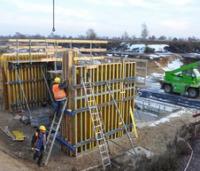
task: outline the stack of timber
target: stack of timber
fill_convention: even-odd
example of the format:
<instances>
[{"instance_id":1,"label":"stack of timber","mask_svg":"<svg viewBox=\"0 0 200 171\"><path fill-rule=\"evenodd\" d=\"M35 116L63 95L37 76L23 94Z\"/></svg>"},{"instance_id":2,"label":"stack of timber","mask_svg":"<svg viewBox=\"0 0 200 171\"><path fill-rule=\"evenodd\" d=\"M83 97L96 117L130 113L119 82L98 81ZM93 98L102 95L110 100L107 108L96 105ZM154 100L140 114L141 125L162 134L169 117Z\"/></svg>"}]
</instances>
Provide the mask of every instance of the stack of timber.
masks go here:
<instances>
[{"instance_id":1,"label":"stack of timber","mask_svg":"<svg viewBox=\"0 0 200 171\"><path fill-rule=\"evenodd\" d=\"M15 51L22 52L44 52L50 54L56 53L58 52L62 52L67 49L67 50L72 49L78 49L79 52L84 53L103 53L107 51L106 46L108 43L108 41L102 40L87 40L69 39L7 39L3 40L0 40L1 45L0 47L1 47L12 52L17 52Z\"/></svg>"},{"instance_id":2,"label":"stack of timber","mask_svg":"<svg viewBox=\"0 0 200 171\"><path fill-rule=\"evenodd\" d=\"M0 57L1 66L2 70L3 92L4 109L12 111L20 110L22 109L26 109L26 103L28 103L29 107L38 107L44 103L49 101L49 97L43 76L43 72L47 76L47 70L53 69L54 63L58 59L52 58L46 58L46 55L39 54L35 55L31 54L31 56L26 54L14 54L16 55L9 54L5 54Z\"/></svg>"},{"instance_id":3,"label":"stack of timber","mask_svg":"<svg viewBox=\"0 0 200 171\"><path fill-rule=\"evenodd\" d=\"M71 114L67 115L64 119L64 122L62 126L62 135L69 144L75 148L75 151L72 153L76 156L81 153L88 150L92 149L97 146L93 129L93 126L86 100L83 86L81 83L81 79L85 79L86 83L89 76L92 81L94 92L95 100L99 109L101 113L101 117L105 133L108 139L114 139L120 137L124 135L124 127L118 115L111 96L106 85L108 81L110 88L117 103L123 119L129 130L133 129L130 117L129 108L134 106L135 90L136 62L130 59L113 58L105 57L98 57L90 59L89 57L78 57L76 52L70 50L68 54L64 57L63 62L64 79L68 80L69 85L68 92L69 101L68 105L68 109L72 110Z\"/></svg>"}]
</instances>

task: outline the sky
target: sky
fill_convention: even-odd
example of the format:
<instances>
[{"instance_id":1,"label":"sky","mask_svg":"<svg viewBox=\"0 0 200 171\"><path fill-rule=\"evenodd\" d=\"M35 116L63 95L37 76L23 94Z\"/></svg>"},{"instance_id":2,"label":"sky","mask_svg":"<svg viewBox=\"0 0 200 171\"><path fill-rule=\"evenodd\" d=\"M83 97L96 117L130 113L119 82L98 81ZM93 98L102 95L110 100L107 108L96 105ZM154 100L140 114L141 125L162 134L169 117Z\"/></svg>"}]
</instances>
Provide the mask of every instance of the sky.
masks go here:
<instances>
[{"instance_id":1,"label":"sky","mask_svg":"<svg viewBox=\"0 0 200 171\"><path fill-rule=\"evenodd\" d=\"M100 36L107 36L111 37L120 36L126 31L131 36L135 36L139 37L141 34L142 24L146 23L149 32L149 36L154 35L157 37L164 35L168 37L180 37L185 38L194 36L200 38L200 24L199 20L200 16L200 0L55 0L56 2L55 12L56 18L56 34L71 36L85 35L87 29L92 28ZM52 28L52 0L0 0L0 35L10 35L15 34L16 31L24 34L35 34L50 35Z\"/></svg>"}]
</instances>

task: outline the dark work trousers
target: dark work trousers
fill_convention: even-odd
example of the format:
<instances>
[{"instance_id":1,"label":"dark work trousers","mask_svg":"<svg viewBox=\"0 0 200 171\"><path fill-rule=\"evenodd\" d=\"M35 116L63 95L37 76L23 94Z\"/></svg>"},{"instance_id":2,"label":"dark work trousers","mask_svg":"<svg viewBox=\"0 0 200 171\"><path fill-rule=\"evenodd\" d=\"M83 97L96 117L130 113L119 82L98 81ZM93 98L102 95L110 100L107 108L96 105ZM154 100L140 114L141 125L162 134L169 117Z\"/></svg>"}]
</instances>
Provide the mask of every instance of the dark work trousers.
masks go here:
<instances>
[{"instance_id":1,"label":"dark work trousers","mask_svg":"<svg viewBox=\"0 0 200 171\"><path fill-rule=\"evenodd\" d=\"M38 163L38 166L42 166L43 154L44 156L44 150L40 150L42 151L35 151L33 158L35 161L38 157L37 165Z\"/></svg>"},{"instance_id":2,"label":"dark work trousers","mask_svg":"<svg viewBox=\"0 0 200 171\"><path fill-rule=\"evenodd\" d=\"M56 102L56 114L58 118L59 118L62 112L62 109L66 100L64 99L65 100L57 101Z\"/></svg>"}]
</instances>

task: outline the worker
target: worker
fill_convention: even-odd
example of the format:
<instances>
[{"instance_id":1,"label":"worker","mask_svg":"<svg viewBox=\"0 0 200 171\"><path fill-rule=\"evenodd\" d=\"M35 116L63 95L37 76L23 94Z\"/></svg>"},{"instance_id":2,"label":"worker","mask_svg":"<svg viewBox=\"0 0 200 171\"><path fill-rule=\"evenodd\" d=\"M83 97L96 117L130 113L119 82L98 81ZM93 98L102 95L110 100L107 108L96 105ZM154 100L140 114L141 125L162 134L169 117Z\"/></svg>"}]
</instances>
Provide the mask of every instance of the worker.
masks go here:
<instances>
[{"instance_id":1,"label":"worker","mask_svg":"<svg viewBox=\"0 0 200 171\"><path fill-rule=\"evenodd\" d=\"M34 147L35 152L34 153L33 159L36 160L38 158L37 164L39 165L37 166L42 166L42 161L44 153L46 146L46 139L47 141L46 134L46 127L43 125L42 124L39 128L39 133L37 138L34 144L35 144Z\"/></svg>"},{"instance_id":2,"label":"worker","mask_svg":"<svg viewBox=\"0 0 200 171\"><path fill-rule=\"evenodd\" d=\"M67 86L66 82L61 83L61 79L60 77L56 77L54 80L53 87L52 85L52 90L56 104L56 115L59 116L60 116L62 108L67 98L67 95L64 89L68 88L67 87Z\"/></svg>"},{"instance_id":3,"label":"worker","mask_svg":"<svg viewBox=\"0 0 200 171\"><path fill-rule=\"evenodd\" d=\"M40 131L39 127L37 127L32 137L31 143L31 147L33 151L34 150L35 144L38 138Z\"/></svg>"}]
</instances>

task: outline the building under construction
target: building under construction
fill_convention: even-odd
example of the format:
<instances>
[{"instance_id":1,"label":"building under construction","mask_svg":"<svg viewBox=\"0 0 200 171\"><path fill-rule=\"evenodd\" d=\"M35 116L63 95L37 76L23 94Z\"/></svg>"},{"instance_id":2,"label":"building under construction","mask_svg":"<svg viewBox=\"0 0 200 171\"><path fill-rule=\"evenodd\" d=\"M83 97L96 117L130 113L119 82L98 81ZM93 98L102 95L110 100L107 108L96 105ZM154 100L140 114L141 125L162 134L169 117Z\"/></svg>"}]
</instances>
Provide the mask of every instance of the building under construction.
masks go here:
<instances>
[{"instance_id":1,"label":"building under construction","mask_svg":"<svg viewBox=\"0 0 200 171\"><path fill-rule=\"evenodd\" d=\"M24 162L29 166L25 170L38 169L33 160L30 150L30 139L35 127L46 125L48 132L47 141L44 159L44 163L49 170L96 170L107 169L107 168L123 170L163 170L167 167L169 171L176 170L175 167L180 160L184 161L179 167L183 170L194 167L198 150L194 144L190 146L188 142L198 134L199 100L162 92L159 86L158 69L163 68L171 61L180 59L176 56L148 59L148 63L139 56L132 58L107 55L106 50L107 41L96 40L42 39L9 39L1 41L0 69L1 91L0 97L1 103L0 119L1 137L1 148L11 154L18 157L17 162ZM61 115L57 117L55 113L55 102L52 93L53 80L57 76L61 77L63 82L67 83L67 99L62 108ZM187 150L183 160L181 158L180 151L183 152ZM199 142L195 142L198 147ZM136 126L135 117L137 121Z\"/></svg>"},{"instance_id":2,"label":"building under construction","mask_svg":"<svg viewBox=\"0 0 200 171\"><path fill-rule=\"evenodd\" d=\"M61 127L57 127L61 134L53 139L58 138L66 152L71 156L76 156L85 151L90 150L98 146L101 154L103 167L110 165L110 160L106 141L109 139L115 139L131 132L134 126L134 118L131 114L134 107L137 77L135 76L146 77L146 61L137 60L137 61L131 59L116 57L109 57L102 54L106 52L105 46L108 42L104 41L74 40L54 40L50 39L42 40L32 40L22 39L16 40L10 39L1 42L6 51L0 56L1 64L2 93L3 109L11 111L25 110L31 122L32 116L32 109L40 107L44 105L50 104L54 101L51 90L52 81L55 76L61 76L63 80L67 81L68 85L67 93L68 95L68 102L66 105L66 109L60 122ZM50 133L53 129L54 119L50 128ZM50 149L50 154L53 147L53 143ZM129 136L130 142L132 143L131 137Z\"/></svg>"}]
</instances>

